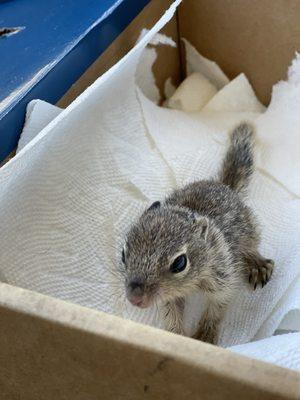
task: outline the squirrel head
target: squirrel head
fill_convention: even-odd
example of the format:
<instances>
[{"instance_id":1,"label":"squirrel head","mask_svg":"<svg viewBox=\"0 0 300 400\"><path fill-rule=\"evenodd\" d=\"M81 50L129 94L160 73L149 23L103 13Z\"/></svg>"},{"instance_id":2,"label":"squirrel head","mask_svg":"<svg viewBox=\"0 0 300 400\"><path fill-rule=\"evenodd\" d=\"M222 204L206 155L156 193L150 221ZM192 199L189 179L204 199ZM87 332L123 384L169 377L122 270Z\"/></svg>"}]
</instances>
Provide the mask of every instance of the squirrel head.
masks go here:
<instances>
[{"instance_id":1,"label":"squirrel head","mask_svg":"<svg viewBox=\"0 0 300 400\"><path fill-rule=\"evenodd\" d=\"M184 207L163 204L155 201L141 216L128 232L122 254L122 261L125 280L126 297L133 305L143 308L147 307L158 301L166 302L185 295L199 287L199 283L209 272L208 266L211 257L215 258L218 252L210 250L224 245L223 239L211 220L195 213Z\"/></svg>"}]
</instances>

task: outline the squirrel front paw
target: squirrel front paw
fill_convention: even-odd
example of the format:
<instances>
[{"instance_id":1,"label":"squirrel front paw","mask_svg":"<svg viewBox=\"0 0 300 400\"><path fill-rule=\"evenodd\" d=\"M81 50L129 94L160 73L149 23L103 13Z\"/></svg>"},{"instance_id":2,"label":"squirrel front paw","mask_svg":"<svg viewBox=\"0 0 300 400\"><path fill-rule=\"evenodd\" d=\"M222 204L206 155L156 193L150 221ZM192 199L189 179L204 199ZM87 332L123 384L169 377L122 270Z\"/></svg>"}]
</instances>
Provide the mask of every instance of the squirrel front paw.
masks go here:
<instances>
[{"instance_id":1,"label":"squirrel front paw","mask_svg":"<svg viewBox=\"0 0 300 400\"><path fill-rule=\"evenodd\" d=\"M216 327L214 326L209 325L205 323L200 323L199 327L195 334L191 337L197 340L216 345L218 342L218 332Z\"/></svg>"},{"instance_id":2,"label":"squirrel front paw","mask_svg":"<svg viewBox=\"0 0 300 400\"><path fill-rule=\"evenodd\" d=\"M253 286L254 291L260 282L262 287L264 287L269 281L272 275L274 268L274 261L270 259L261 258L260 260L256 260L256 262L250 267L249 272L249 282L251 286Z\"/></svg>"}]
</instances>

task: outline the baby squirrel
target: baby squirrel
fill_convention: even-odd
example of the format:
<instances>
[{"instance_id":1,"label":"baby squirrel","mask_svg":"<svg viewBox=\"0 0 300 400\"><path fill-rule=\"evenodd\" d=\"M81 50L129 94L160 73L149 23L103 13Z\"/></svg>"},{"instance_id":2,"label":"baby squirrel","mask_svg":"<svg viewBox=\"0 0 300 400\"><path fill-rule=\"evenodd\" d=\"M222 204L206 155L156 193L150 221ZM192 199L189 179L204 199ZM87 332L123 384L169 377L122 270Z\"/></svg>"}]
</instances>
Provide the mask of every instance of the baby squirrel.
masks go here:
<instances>
[{"instance_id":1,"label":"baby squirrel","mask_svg":"<svg viewBox=\"0 0 300 400\"><path fill-rule=\"evenodd\" d=\"M263 286L268 282L272 274L274 262L265 258L258 252L259 236L256 222L249 207L244 204L243 199L253 171L253 140L254 134L252 126L247 123L241 123L232 131L230 145L224 160L222 168L217 179L197 181L175 191L162 202L156 201L146 210L128 232L122 254L122 259L127 299L135 306L145 308L159 300L163 303L163 315L166 329L175 333L184 334L183 319L185 296L200 289L207 297L207 307L201 319L194 338L217 345L219 325L227 306L233 297L236 289L246 277L255 290L259 282Z\"/></svg>"}]
</instances>

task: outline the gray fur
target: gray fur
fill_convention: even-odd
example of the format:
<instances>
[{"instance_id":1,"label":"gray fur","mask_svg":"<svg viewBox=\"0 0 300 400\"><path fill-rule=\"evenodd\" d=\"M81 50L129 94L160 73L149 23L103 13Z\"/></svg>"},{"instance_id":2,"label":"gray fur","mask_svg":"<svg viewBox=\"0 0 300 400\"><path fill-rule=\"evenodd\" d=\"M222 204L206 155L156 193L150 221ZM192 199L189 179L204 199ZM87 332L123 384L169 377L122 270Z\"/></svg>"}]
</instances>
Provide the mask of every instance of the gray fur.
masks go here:
<instances>
[{"instance_id":1,"label":"gray fur","mask_svg":"<svg viewBox=\"0 0 300 400\"><path fill-rule=\"evenodd\" d=\"M265 259L258 253L259 235L256 223L251 210L244 204L240 192L244 193L248 185L253 169L253 128L245 122L233 129L230 145L224 160L222 169L217 180L204 180L195 182L175 191L162 202L146 210L128 232L125 245L125 285L128 297L133 294L130 286L132 282L139 282L138 293L142 293L142 306L147 306L160 299L164 304L164 315L167 329L176 333L183 334L182 318L185 296L200 289L207 296L208 306L199 323L199 328L194 337L212 343L217 343L219 325L228 304L231 300L235 290L247 276L254 289L259 281L263 286L270 278L274 263ZM188 266L184 271L174 274L170 270L170 265L179 254L187 254Z\"/></svg>"},{"instance_id":2,"label":"gray fur","mask_svg":"<svg viewBox=\"0 0 300 400\"><path fill-rule=\"evenodd\" d=\"M224 160L219 180L226 185L228 185L233 190L237 192L241 192L247 189L253 170L253 127L247 123L242 123L234 129L231 135L231 143Z\"/></svg>"}]
</instances>

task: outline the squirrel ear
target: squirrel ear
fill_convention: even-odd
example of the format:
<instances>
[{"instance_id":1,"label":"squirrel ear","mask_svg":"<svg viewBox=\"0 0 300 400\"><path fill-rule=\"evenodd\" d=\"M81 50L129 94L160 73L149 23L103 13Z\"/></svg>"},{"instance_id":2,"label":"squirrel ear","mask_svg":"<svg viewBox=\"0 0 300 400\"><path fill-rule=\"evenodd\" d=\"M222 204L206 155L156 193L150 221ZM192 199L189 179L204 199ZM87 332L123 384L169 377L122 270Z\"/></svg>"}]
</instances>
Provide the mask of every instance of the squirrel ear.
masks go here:
<instances>
[{"instance_id":1,"label":"squirrel ear","mask_svg":"<svg viewBox=\"0 0 300 400\"><path fill-rule=\"evenodd\" d=\"M153 203L152 204L148 209L147 211L154 209L159 208L161 204L160 201L156 201Z\"/></svg>"},{"instance_id":2,"label":"squirrel ear","mask_svg":"<svg viewBox=\"0 0 300 400\"><path fill-rule=\"evenodd\" d=\"M209 229L209 219L206 217L201 216L197 214L195 214L195 221L199 227L200 231L201 238L206 241Z\"/></svg>"}]
</instances>

